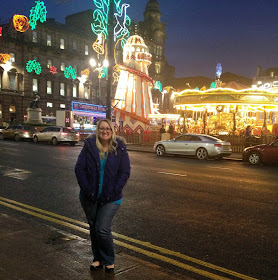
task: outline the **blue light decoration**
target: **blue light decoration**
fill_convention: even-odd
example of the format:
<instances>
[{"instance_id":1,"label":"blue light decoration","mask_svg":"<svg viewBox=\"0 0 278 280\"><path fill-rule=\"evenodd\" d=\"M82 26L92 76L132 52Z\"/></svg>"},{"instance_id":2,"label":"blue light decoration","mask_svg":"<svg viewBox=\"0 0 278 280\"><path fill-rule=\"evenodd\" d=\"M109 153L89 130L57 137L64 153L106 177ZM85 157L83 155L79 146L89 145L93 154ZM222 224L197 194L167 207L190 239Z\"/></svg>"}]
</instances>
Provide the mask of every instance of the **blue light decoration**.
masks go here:
<instances>
[{"instance_id":1,"label":"blue light decoration","mask_svg":"<svg viewBox=\"0 0 278 280\"><path fill-rule=\"evenodd\" d=\"M214 82L212 82L210 86L210 88L216 88L216 83Z\"/></svg>"},{"instance_id":2,"label":"blue light decoration","mask_svg":"<svg viewBox=\"0 0 278 280\"><path fill-rule=\"evenodd\" d=\"M94 22L90 24L93 31L96 35L103 34L105 39L107 38L108 32L107 28L108 24L108 14L109 10L110 2L109 0L93 0L95 5L98 8L94 10L93 16ZM126 10L129 4L125 4L121 5L121 0L114 0L115 5L116 7L117 13L114 13L117 23L114 29L114 39L121 37L122 42L122 46L125 44L126 40L129 36L130 32L127 28L131 23L130 17L126 14ZM122 23L119 22L122 21Z\"/></svg>"},{"instance_id":3,"label":"blue light decoration","mask_svg":"<svg viewBox=\"0 0 278 280\"><path fill-rule=\"evenodd\" d=\"M221 63L218 63L216 67L216 75L218 78L219 79L222 73L222 68Z\"/></svg>"},{"instance_id":4,"label":"blue light decoration","mask_svg":"<svg viewBox=\"0 0 278 280\"><path fill-rule=\"evenodd\" d=\"M162 89L162 85L160 81L156 81L154 85L154 89L156 89L160 91L161 93Z\"/></svg>"},{"instance_id":5,"label":"blue light decoration","mask_svg":"<svg viewBox=\"0 0 278 280\"><path fill-rule=\"evenodd\" d=\"M46 8L43 1L35 1L36 5L35 7L32 7L31 11L30 9L29 23L30 21L31 30L34 30L37 24L37 22L39 19L42 24L45 20L46 22L46 15L47 13Z\"/></svg>"},{"instance_id":6,"label":"blue light decoration","mask_svg":"<svg viewBox=\"0 0 278 280\"><path fill-rule=\"evenodd\" d=\"M34 70L37 75L40 75L42 71L41 68L40 63L35 60L29 60L26 64L26 68L27 72L31 73Z\"/></svg>"},{"instance_id":7,"label":"blue light decoration","mask_svg":"<svg viewBox=\"0 0 278 280\"><path fill-rule=\"evenodd\" d=\"M71 75L72 79L76 79L77 73L75 69L71 66L67 67L66 67L64 71L64 75L67 79L70 78Z\"/></svg>"},{"instance_id":8,"label":"blue light decoration","mask_svg":"<svg viewBox=\"0 0 278 280\"><path fill-rule=\"evenodd\" d=\"M108 68L106 67L102 67L102 68L99 74L99 78L105 78L106 75L108 75Z\"/></svg>"}]
</instances>

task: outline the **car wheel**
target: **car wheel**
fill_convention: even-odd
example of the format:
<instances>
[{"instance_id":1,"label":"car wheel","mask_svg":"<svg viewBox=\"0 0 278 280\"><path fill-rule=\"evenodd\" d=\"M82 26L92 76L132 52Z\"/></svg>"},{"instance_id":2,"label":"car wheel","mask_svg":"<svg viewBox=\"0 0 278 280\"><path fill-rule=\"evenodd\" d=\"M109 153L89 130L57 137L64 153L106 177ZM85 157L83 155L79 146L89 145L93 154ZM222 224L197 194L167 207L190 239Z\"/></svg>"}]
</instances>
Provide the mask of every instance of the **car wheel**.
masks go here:
<instances>
[{"instance_id":1,"label":"car wheel","mask_svg":"<svg viewBox=\"0 0 278 280\"><path fill-rule=\"evenodd\" d=\"M261 163L262 159L261 160L261 155L257 152L252 152L250 153L249 153L248 157L248 161L250 164L257 165Z\"/></svg>"},{"instance_id":2,"label":"car wheel","mask_svg":"<svg viewBox=\"0 0 278 280\"><path fill-rule=\"evenodd\" d=\"M165 153L165 149L163 145L158 145L156 148L156 154L159 156L163 156Z\"/></svg>"},{"instance_id":3,"label":"car wheel","mask_svg":"<svg viewBox=\"0 0 278 280\"><path fill-rule=\"evenodd\" d=\"M20 137L17 133L14 137L15 142L16 141L20 141Z\"/></svg>"},{"instance_id":4,"label":"car wheel","mask_svg":"<svg viewBox=\"0 0 278 280\"><path fill-rule=\"evenodd\" d=\"M200 160L204 160L208 158L208 154L206 149L204 148L199 148L196 153L197 158Z\"/></svg>"},{"instance_id":5,"label":"car wheel","mask_svg":"<svg viewBox=\"0 0 278 280\"><path fill-rule=\"evenodd\" d=\"M57 145L58 143L58 141L56 137L53 137L52 139L52 143L53 145Z\"/></svg>"},{"instance_id":6,"label":"car wheel","mask_svg":"<svg viewBox=\"0 0 278 280\"><path fill-rule=\"evenodd\" d=\"M71 147L72 146L75 146L77 144L74 142L70 142Z\"/></svg>"},{"instance_id":7,"label":"car wheel","mask_svg":"<svg viewBox=\"0 0 278 280\"><path fill-rule=\"evenodd\" d=\"M38 142L38 137L36 136L35 135L33 139L34 143L38 143L39 141Z\"/></svg>"},{"instance_id":8,"label":"car wheel","mask_svg":"<svg viewBox=\"0 0 278 280\"><path fill-rule=\"evenodd\" d=\"M4 140L3 134L1 132L0 135L0 140Z\"/></svg>"}]
</instances>

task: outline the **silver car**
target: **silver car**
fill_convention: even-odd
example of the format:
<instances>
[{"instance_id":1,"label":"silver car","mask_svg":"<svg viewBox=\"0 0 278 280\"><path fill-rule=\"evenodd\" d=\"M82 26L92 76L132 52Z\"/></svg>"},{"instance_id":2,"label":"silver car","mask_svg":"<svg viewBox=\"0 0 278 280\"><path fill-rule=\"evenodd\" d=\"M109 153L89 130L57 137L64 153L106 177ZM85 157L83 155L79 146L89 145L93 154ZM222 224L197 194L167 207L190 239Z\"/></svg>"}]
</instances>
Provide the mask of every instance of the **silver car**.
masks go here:
<instances>
[{"instance_id":1,"label":"silver car","mask_svg":"<svg viewBox=\"0 0 278 280\"><path fill-rule=\"evenodd\" d=\"M173 139L165 141L159 141L154 144L154 150L158 156L162 156L165 154L176 154L192 156L196 156L198 159L203 160L209 158L216 158L220 159L224 156L230 156L232 152L231 143L223 141L215 137L203 134L198 134L188 133L178 136Z\"/></svg>"},{"instance_id":2,"label":"silver car","mask_svg":"<svg viewBox=\"0 0 278 280\"><path fill-rule=\"evenodd\" d=\"M34 134L33 139L35 143L42 142L50 142L54 145L58 145L57 144L62 142L64 143L68 143L72 146L74 146L79 140L79 133L74 130L74 129L70 127L51 126L45 128L39 132Z\"/></svg>"},{"instance_id":3,"label":"silver car","mask_svg":"<svg viewBox=\"0 0 278 280\"><path fill-rule=\"evenodd\" d=\"M26 140L33 140L33 134L37 132L36 128L34 126L26 125L21 125L17 124L19 125L11 125L5 128L6 129L1 129L0 134L0 139L14 139L15 141Z\"/></svg>"}]
</instances>

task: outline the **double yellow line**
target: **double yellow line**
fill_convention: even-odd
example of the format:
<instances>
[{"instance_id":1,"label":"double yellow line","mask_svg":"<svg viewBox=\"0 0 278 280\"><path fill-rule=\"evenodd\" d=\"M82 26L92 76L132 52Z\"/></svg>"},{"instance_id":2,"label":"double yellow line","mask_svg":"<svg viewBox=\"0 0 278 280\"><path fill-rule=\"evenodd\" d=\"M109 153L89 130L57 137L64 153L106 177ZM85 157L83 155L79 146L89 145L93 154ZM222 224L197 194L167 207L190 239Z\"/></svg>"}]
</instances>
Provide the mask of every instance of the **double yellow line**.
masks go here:
<instances>
[{"instance_id":1,"label":"double yellow line","mask_svg":"<svg viewBox=\"0 0 278 280\"><path fill-rule=\"evenodd\" d=\"M131 238L124 235L113 232L114 239L114 243L118 245L133 251L147 256L160 261L165 262L183 269L192 272L210 279L219 280L230 280L230 277L246 280L259 280L224 268L184 255L178 252L173 251L157 246L153 245L150 243ZM76 220L31 206L12 200L0 196L0 204L18 211L64 226L84 233L89 234L88 225L89 224ZM208 269L216 271L214 274L203 269L200 269L184 263L182 261L186 261ZM158 252L158 253L152 252L148 250L140 248L125 242L124 241L139 245ZM164 255L173 256L182 260L178 261ZM219 272L228 275L226 277L215 274ZM125 240L121 241L117 239Z\"/></svg>"}]
</instances>

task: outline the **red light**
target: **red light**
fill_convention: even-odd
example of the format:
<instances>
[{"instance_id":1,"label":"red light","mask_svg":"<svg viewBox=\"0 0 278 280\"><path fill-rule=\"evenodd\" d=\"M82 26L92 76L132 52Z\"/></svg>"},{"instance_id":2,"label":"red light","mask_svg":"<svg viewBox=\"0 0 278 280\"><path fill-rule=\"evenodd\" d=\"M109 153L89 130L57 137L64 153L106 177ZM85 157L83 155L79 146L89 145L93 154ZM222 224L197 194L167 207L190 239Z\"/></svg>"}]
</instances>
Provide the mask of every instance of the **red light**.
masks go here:
<instances>
[{"instance_id":1,"label":"red light","mask_svg":"<svg viewBox=\"0 0 278 280\"><path fill-rule=\"evenodd\" d=\"M215 147L222 147L222 144L214 144Z\"/></svg>"},{"instance_id":2,"label":"red light","mask_svg":"<svg viewBox=\"0 0 278 280\"><path fill-rule=\"evenodd\" d=\"M24 130L23 131L24 133L28 133L28 131Z\"/></svg>"}]
</instances>

